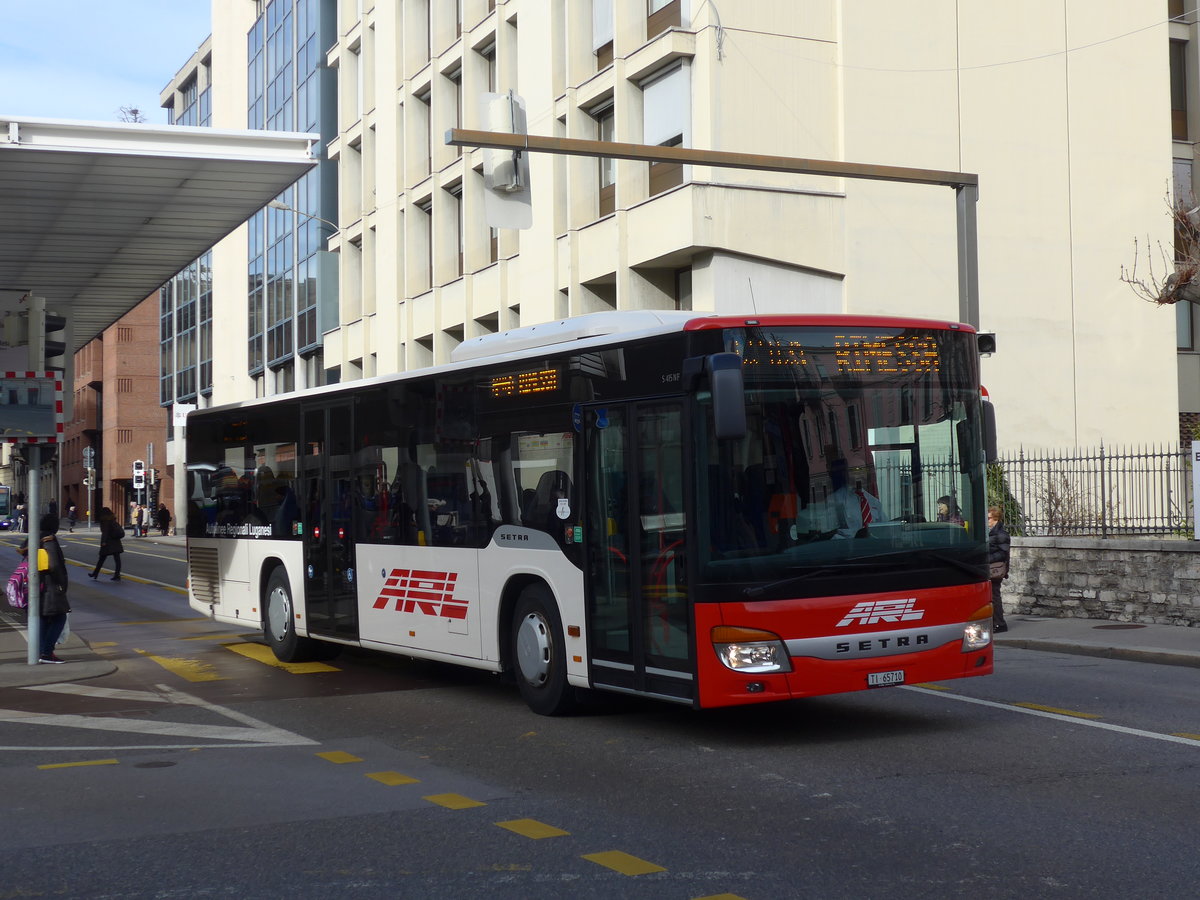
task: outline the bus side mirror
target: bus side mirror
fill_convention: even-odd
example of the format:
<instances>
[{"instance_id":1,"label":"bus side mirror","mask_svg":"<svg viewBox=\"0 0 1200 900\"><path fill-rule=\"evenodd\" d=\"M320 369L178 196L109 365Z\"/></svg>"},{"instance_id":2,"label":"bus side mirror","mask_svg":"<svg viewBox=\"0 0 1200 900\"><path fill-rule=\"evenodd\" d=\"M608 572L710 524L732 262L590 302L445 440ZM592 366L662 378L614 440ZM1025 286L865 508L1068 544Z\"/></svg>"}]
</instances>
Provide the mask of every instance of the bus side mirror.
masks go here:
<instances>
[{"instance_id":1,"label":"bus side mirror","mask_svg":"<svg viewBox=\"0 0 1200 900\"><path fill-rule=\"evenodd\" d=\"M712 395L715 437L719 440L744 438L747 429L745 399L741 357L735 353L724 352L713 354L706 359L705 366L708 371Z\"/></svg>"},{"instance_id":2,"label":"bus side mirror","mask_svg":"<svg viewBox=\"0 0 1200 900\"><path fill-rule=\"evenodd\" d=\"M982 400L982 420L985 463L995 463L999 459L995 409L989 400Z\"/></svg>"}]
</instances>

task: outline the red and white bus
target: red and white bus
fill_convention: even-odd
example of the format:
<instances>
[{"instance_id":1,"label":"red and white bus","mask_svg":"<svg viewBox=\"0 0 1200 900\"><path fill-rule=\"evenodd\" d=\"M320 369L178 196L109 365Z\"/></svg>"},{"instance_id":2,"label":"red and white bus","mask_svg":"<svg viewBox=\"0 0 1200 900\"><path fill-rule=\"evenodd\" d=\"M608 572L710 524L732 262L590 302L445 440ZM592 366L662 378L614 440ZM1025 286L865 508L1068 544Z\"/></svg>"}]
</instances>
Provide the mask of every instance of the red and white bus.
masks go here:
<instances>
[{"instance_id":1,"label":"red and white bus","mask_svg":"<svg viewBox=\"0 0 1200 900\"><path fill-rule=\"evenodd\" d=\"M594 314L467 340L455 350L451 364L194 412L187 421L189 603L222 623L262 630L278 658L287 661L322 655L345 645L511 673L532 710L547 715L569 710L580 687L618 691L708 708L987 674L993 670L985 497L985 429L975 332L966 325L912 319L791 315L748 317L639 311Z\"/></svg>"}]
</instances>

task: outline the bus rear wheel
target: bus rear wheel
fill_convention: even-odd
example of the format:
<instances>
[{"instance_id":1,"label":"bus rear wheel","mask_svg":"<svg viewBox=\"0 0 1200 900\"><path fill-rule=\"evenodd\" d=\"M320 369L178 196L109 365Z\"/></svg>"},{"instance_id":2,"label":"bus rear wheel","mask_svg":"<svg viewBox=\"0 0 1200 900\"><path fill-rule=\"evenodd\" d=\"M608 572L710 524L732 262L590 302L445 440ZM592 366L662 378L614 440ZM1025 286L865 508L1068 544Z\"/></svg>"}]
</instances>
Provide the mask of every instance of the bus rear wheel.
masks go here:
<instances>
[{"instance_id":1,"label":"bus rear wheel","mask_svg":"<svg viewBox=\"0 0 1200 900\"><path fill-rule=\"evenodd\" d=\"M284 568L278 565L272 572L267 582L263 626L267 642L277 659L283 662L302 662L318 658L321 648L320 643L309 638L301 637L296 633L294 600L288 577Z\"/></svg>"},{"instance_id":2,"label":"bus rear wheel","mask_svg":"<svg viewBox=\"0 0 1200 900\"><path fill-rule=\"evenodd\" d=\"M576 707L576 691L567 683L565 649L561 622L552 595L544 585L531 585L523 590L517 601L512 622L511 642L516 679L522 696L531 710L540 715L553 716L566 714Z\"/></svg>"}]
</instances>

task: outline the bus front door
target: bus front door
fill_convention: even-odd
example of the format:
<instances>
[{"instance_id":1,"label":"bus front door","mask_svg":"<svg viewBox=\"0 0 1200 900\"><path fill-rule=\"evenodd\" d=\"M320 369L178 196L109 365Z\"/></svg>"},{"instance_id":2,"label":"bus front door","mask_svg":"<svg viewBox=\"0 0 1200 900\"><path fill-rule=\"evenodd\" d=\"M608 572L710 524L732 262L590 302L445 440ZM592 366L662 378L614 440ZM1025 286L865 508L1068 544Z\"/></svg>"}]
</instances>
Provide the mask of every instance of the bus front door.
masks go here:
<instances>
[{"instance_id":1,"label":"bus front door","mask_svg":"<svg viewBox=\"0 0 1200 900\"><path fill-rule=\"evenodd\" d=\"M311 634L351 641L358 639L353 515L354 511L352 459L352 408L348 403L305 409L302 469L304 481L304 508L305 606L308 629Z\"/></svg>"},{"instance_id":2,"label":"bus front door","mask_svg":"<svg viewBox=\"0 0 1200 900\"><path fill-rule=\"evenodd\" d=\"M593 685L691 703L696 692L691 655L692 629L686 582L683 429L683 407L679 402L643 402L590 407L584 410L587 480L587 564L590 671Z\"/></svg>"}]
</instances>

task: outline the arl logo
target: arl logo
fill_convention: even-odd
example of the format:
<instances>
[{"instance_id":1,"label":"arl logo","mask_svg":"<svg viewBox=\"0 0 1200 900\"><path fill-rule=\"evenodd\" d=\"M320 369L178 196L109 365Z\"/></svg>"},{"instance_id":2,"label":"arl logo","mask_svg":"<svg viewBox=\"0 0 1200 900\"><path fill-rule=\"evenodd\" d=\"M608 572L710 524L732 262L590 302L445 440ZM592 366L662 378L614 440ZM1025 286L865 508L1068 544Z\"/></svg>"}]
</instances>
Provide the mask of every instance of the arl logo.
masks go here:
<instances>
[{"instance_id":1,"label":"arl logo","mask_svg":"<svg viewBox=\"0 0 1200 900\"><path fill-rule=\"evenodd\" d=\"M885 622L915 621L923 618L924 610L915 610L916 598L868 601L856 604L837 625L838 628L847 626L857 621L864 626Z\"/></svg>"},{"instance_id":2,"label":"arl logo","mask_svg":"<svg viewBox=\"0 0 1200 900\"><path fill-rule=\"evenodd\" d=\"M373 609L385 609L391 601L395 602L395 611L452 619L466 619L468 606L466 600L457 599L453 595L457 573L422 570L393 569L373 605Z\"/></svg>"}]
</instances>

